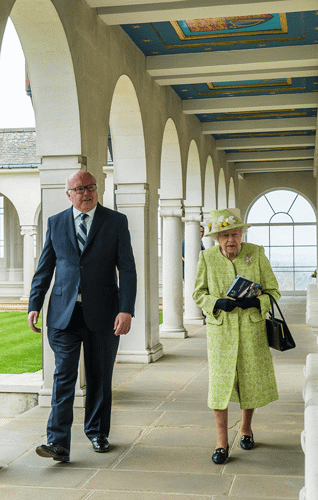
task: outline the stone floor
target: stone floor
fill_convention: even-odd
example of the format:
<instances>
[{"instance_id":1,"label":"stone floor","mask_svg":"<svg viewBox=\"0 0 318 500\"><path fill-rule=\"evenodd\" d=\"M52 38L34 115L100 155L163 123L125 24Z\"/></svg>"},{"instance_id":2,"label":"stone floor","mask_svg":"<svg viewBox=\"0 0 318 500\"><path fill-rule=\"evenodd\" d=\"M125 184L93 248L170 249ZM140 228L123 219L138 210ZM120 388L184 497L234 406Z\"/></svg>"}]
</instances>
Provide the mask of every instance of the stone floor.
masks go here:
<instances>
[{"instance_id":1,"label":"stone floor","mask_svg":"<svg viewBox=\"0 0 318 500\"><path fill-rule=\"evenodd\" d=\"M3 421L0 430L0 500L33 500L39 498L50 500L222 500L229 498L236 500L297 499L304 484L304 456L300 444L300 434L303 429L303 410L302 389L304 381L303 370L308 353L318 351L315 337L305 323L305 297L283 297L280 302L298 347L290 352L273 354L280 396L278 401L256 411L253 428L256 446L252 451L244 451L239 446L240 411L238 404L231 404L229 417L230 457L224 466L214 465L210 459L216 439L213 412L206 407L208 374L206 357L205 328L189 325L189 338L182 340L163 340L165 356L156 363L149 365L116 364L114 380L114 398L110 452L106 454L95 454L83 432L83 409L76 409L72 435L71 463L63 464L38 457L34 448L45 441L45 430L49 409L37 407L10 421Z\"/></svg>"}]
</instances>

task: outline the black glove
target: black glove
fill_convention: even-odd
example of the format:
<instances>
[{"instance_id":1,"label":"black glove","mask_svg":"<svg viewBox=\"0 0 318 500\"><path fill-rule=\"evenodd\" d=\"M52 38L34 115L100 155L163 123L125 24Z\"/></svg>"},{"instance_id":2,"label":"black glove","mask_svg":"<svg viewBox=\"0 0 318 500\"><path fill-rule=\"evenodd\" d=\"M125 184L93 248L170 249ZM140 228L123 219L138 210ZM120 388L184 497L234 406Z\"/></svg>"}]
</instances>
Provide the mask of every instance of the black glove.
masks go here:
<instances>
[{"instance_id":1,"label":"black glove","mask_svg":"<svg viewBox=\"0 0 318 500\"><path fill-rule=\"evenodd\" d=\"M238 306L238 301L236 300L224 298L220 298L222 299L218 299L215 304L214 310L219 309L220 309L226 312L230 312L235 308Z\"/></svg>"},{"instance_id":2,"label":"black glove","mask_svg":"<svg viewBox=\"0 0 318 500\"><path fill-rule=\"evenodd\" d=\"M260 300L256 297L249 297L251 298L247 298L239 299L237 302L237 306L245 310L246 309L250 308L255 307L260 309Z\"/></svg>"}]
</instances>

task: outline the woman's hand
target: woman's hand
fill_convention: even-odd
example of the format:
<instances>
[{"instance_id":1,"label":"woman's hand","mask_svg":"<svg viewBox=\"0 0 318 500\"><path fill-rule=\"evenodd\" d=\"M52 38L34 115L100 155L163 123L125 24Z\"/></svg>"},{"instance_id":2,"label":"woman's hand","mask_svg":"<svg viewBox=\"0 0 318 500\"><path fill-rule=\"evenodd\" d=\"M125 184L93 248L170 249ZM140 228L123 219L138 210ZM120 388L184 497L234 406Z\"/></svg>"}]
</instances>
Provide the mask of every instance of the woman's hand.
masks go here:
<instances>
[{"instance_id":1,"label":"woman's hand","mask_svg":"<svg viewBox=\"0 0 318 500\"><path fill-rule=\"evenodd\" d=\"M237 301L237 307L239 307L245 310L246 309L250 308L255 307L260 309L260 300L256 297L252 297L250 298L244 298L240 300Z\"/></svg>"},{"instance_id":2,"label":"woman's hand","mask_svg":"<svg viewBox=\"0 0 318 500\"><path fill-rule=\"evenodd\" d=\"M215 304L214 310L219 309L220 309L226 312L230 312L239 305L237 300L230 299L224 298L220 298L222 299L218 299Z\"/></svg>"}]
</instances>

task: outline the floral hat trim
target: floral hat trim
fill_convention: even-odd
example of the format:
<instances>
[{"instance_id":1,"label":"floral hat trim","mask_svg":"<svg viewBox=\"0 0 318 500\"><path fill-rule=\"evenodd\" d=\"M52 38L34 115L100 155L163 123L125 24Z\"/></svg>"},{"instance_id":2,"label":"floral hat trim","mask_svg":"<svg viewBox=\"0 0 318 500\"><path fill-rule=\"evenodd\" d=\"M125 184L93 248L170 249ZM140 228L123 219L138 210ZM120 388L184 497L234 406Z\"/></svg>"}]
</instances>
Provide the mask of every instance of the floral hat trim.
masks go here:
<instances>
[{"instance_id":1,"label":"floral hat trim","mask_svg":"<svg viewBox=\"0 0 318 500\"><path fill-rule=\"evenodd\" d=\"M226 219L223 215L219 217L217 221L213 220L208 224L210 231L214 232L226 227L229 226L237 224L237 222L234 216L232 215L227 218Z\"/></svg>"},{"instance_id":2,"label":"floral hat trim","mask_svg":"<svg viewBox=\"0 0 318 500\"><path fill-rule=\"evenodd\" d=\"M230 209L211 211L211 214L213 218L208 221L207 220L209 231L205 236L214 236L223 231L241 227L251 227L248 225L243 223L237 216L232 213ZM219 216L216 221L216 217Z\"/></svg>"}]
</instances>

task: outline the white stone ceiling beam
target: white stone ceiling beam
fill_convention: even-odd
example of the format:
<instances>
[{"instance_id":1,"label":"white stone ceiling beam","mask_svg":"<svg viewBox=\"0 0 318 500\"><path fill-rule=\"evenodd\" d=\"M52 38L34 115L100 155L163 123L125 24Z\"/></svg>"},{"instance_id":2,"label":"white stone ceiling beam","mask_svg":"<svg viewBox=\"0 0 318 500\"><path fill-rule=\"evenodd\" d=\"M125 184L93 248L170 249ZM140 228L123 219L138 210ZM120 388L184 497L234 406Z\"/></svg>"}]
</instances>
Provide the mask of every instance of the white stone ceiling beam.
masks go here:
<instances>
[{"instance_id":1,"label":"white stone ceiling beam","mask_svg":"<svg viewBox=\"0 0 318 500\"><path fill-rule=\"evenodd\" d=\"M97 13L106 24L111 25L157 22L176 20L220 17L223 16L239 16L281 12L298 12L317 9L317 0L306 0L302 2L298 0L243 0L202 0L179 0L155 2L151 0L85 0L90 6L97 9Z\"/></svg>"},{"instance_id":2,"label":"white stone ceiling beam","mask_svg":"<svg viewBox=\"0 0 318 500\"><path fill-rule=\"evenodd\" d=\"M286 131L309 130L316 130L317 122L317 117L307 117L305 118L291 118L269 119L248 120L243 121L211 122L202 123L202 134L226 134L249 133L254 133Z\"/></svg>"},{"instance_id":3,"label":"white stone ceiling beam","mask_svg":"<svg viewBox=\"0 0 318 500\"><path fill-rule=\"evenodd\" d=\"M318 93L307 93L289 94L285 94L256 96L236 97L230 97L213 99L209 98L188 100L182 103L184 114L224 113L231 112L275 110L310 108L318 108Z\"/></svg>"},{"instance_id":4,"label":"white stone ceiling beam","mask_svg":"<svg viewBox=\"0 0 318 500\"><path fill-rule=\"evenodd\" d=\"M220 139L216 141L216 149L221 150L238 149L236 150L245 149L251 149L271 148L300 147L309 147L307 146L315 147L315 136L299 136L301 137L293 136L287 136L285 137L274 137L248 138L226 139Z\"/></svg>"},{"instance_id":5,"label":"white stone ceiling beam","mask_svg":"<svg viewBox=\"0 0 318 500\"><path fill-rule=\"evenodd\" d=\"M252 71L241 71L234 74L230 73L217 73L213 72L190 75L172 75L155 77L156 82L161 86L174 85L194 84L211 82L215 83L220 82L232 82L234 78L235 81L258 80L267 79L290 78L313 77L318 77L318 66L313 66L311 67L284 69L278 68L274 70Z\"/></svg>"},{"instance_id":6,"label":"white stone ceiling beam","mask_svg":"<svg viewBox=\"0 0 318 500\"><path fill-rule=\"evenodd\" d=\"M250 152L230 153L226 154L226 160L230 163L248 162L261 161L268 161L291 160L297 160L314 159L314 149L310 149L308 150L297 150L275 151L262 151Z\"/></svg>"},{"instance_id":7,"label":"white stone ceiling beam","mask_svg":"<svg viewBox=\"0 0 318 500\"><path fill-rule=\"evenodd\" d=\"M256 162L240 163L234 166L235 170L238 174L253 173L274 172L283 171L281 172L300 171L312 171L314 167L313 160L307 160L303 161L282 161L274 162L276 161L264 162Z\"/></svg>"},{"instance_id":8,"label":"white stone ceiling beam","mask_svg":"<svg viewBox=\"0 0 318 500\"><path fill-rule=\"evenodd\" d=\"M277 69L281 70L286 69L318 67L318 53L316 45L301 45L299 46L288 46L276 48L247 49L196 53L160 55L156 56L148 56L146 60L146 69L151 76L155 77L171 75L193 75L206 73L211 74L225 73L233 75L233 80L238 72L245 71L261 71Z\"/></svg>"}]
</instances>

